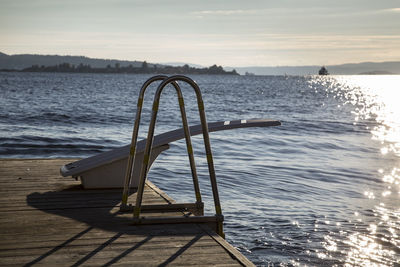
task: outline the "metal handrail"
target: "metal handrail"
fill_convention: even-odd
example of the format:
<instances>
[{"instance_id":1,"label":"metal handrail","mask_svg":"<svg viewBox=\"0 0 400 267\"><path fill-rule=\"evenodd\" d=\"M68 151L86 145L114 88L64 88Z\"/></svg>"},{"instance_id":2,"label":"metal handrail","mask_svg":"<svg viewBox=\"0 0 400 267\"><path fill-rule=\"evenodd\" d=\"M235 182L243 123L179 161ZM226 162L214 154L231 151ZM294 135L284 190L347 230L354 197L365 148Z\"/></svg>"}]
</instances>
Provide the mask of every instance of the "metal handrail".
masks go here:
<instances>
[{"instance_id":1,"label":"metal handrail","mask_svg":"<svg viewBox=\"0 0 400 267\"><path fill-rule=\"evenodd\" d=\"M132 173L136 152L137 139L138 135L142 108L144 97L145 92L149 85L156 81L163 80L167 79L168 77L163 75L159 75L151 78L146 81L143 85L140 91L137 104L137 108L136 115L132 137L129 156L126 171L123 193L122 198L121 208L123 209L127 207L127 203L129 192L130 185L132 177ZM200 206L202 204L200 189L198 182L196 167L194 159L193 152L190 135L183 98L180 88L176 82L172 81L172 84L176 90L178 97L179 104L181 113L184 132L186 141L187 148L191 169L195 192L196 197L196 201ZM150 157L150 152L148 156L144 156L143 160L142 169L143 171L143 165L149 166L148 165ZM146 172L147 174L148 168L147 166ZM140 187L140 180L139 182L139 189ZM144 182L142 186L144 189ZM154 134L154 128L153 130L153 136ZM139 197L139 191L138 194ZM140 201L141 204L141 198Z\"/></svg>"},{"instance_id":2,"label":"metal handrail","mask_svg":"<svg viewBox=\"0 0 400 267\"><path fill-rule=\"evenodd\" d=\"M122 200L121 206L124 207L128 204L127 203L129 193L129 189L132 177L132 173L133 163L135 158L138 133L139 129L142 108L144 96L145 91L150 84L156 81L165 79L168 76L159 75L148 79L142 86L139 95L137 103L136 117L135 119L134 126L132 134L130 149L126 171Z\"/></svg>"},{"instance_id":3,"label":"metal handrail","mask_svg":"<svg viewBox=\"0 0 400 267\"><path fill-rule=\"evenodd\" d=\"M219 197L213 160L211 149L207 123L204 108L204 104L200 89L196 83L191 79L185 76L180 75L176 75L165 79L162 82L158 87L154 97L151 121L149 127L143 162L139 178L139 183L136 202L134 210L134 218L139 219L143 193L149 165L150 156L154 134L155 125L157 117L159 105L160 97L163 90L168 84L172 83L177 91L181 110L185 133L189 131L187 126L186 115L183 115L182 110L184 110L184 104L180 88L175 86L177 81L182 81L187 83L194 89L196 94L199 112L202 128L205 148L208 166L213 195L216 214L215 217L217 220L217 233L223 236L223 226L221 218L223 218ZM193 171L196 168L192 168L192 174L196 195L196 199L201 199L200 195L200 191L195 188L198 187L197 175L193 175ZM193 158L193 151L190 139L190 134L189 136L185 136L189 158Z\"/></svg>"}]
</instances>

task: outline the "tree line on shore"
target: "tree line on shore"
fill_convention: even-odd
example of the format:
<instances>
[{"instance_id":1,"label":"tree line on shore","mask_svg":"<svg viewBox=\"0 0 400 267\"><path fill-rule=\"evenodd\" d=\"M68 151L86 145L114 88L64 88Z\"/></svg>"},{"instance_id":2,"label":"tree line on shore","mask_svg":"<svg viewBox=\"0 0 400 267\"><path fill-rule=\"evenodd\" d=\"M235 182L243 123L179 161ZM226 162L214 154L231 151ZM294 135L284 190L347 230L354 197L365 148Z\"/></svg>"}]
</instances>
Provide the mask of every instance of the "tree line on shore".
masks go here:
<instances>
[{"instance_id":1,"label":"tree line on shore","mask_svg":"<svg viewBox=\"0 0 400 267\"><path fill-rule=\"evenodd\" d=\"M229 71L225 71L222 66L213 65L207 68L199 68L191 67L187 64L182 66L161 66L153 65L151 68L145 60L140 67L134 67L133 65L125 66L121 66L117 62L114 66L108 65L104 68L94 68L89 65L82 64L82 63L76 66L68 63L64 63L52 66L45 66L33 65L30 67L22 69L21 72L54 72L77 73L120 73L143 74L211 74L234 75L239 75L235 70Z\"/></svg>"}]
</instances>

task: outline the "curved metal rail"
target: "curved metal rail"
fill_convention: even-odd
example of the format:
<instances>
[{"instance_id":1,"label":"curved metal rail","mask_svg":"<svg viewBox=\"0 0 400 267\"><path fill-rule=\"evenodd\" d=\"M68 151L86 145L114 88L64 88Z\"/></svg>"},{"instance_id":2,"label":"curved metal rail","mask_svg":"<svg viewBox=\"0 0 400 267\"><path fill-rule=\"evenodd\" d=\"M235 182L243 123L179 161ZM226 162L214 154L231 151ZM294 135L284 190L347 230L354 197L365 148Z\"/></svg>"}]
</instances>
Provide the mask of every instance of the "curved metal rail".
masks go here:
<instances>
[{"instance_id":1,"label":"curved metal rail","mask_svg":"<svg viewBox=\"0 0 400 267\"><path fill-rule=\"evenodd\" d=\"M138 188L136 201L134 209L134 222L140 224L146 218L139 218L142 204L142 198L146 179L150 163L150 154L152 149L155 126L156 122L161 94L166 86L171 83L175 85L177 81L181 81L190 85L194 90L196 94L204 142L211 184L212 188L216 215L211 217L215 218L217 226L217 233L223 237L223 227L222 223L223 219L219 197L211 149L203 101L200 89L196 83L191 79L185 76L177 75L165 79L158 87L154 97L152 112L148 133L139 180L139 184ZM202 207L201 196L194 161L193 149L192 146L184 108L184 103L180 88L175 86L179 101L179 105L181 110L183 127L185 135L187 150L189 156L196 199L195 205L198 207ZM146 219L147 223L155 220L153 219ZM138 127L135 127L134 131L138 131ZM171 221L170 219L165 221Z\"/></svg>"},{"instance_id":2,"label":"curved metal rail","mask_svg":"<svg viewBox=\"0 0 400 267\"><path fill-rule=\"evenodd\" d=\"M156 81L168 79L168 76L159 75L148 79L143 85L140 91L137 104L137 108L135 121L132 136L130 150L126 172L121 205L123 209L127 204L128 197L129 193L130 184L132 179L132 170L135 160L137 140L140 122L142 108L144 97L145 92L149 85ZM183 127L188 153L195 190L196 194L196 198L197 202L201 203L201 196L200 191L193 153L189 153L192 149L189 129L188 127L186 113L184 105L184 102L181 90L176 82L172 81L171 83L174 87L177 93L180 109L182 120ZM150 155L144 155L143 162L150 163ZM141 164L142 168L144 164Z\"/></svg>"}]
</instances>

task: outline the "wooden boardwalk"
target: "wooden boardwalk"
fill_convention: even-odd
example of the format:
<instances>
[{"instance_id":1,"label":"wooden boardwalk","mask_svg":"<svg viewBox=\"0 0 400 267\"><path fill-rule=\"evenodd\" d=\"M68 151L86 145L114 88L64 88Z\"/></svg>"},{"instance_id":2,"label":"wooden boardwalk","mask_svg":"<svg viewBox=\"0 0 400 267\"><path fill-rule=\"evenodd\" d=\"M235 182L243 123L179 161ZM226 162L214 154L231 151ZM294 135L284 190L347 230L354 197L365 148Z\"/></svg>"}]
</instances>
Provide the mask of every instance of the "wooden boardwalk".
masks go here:
<instances>
[{"instance_id":1,"label":"wooden boardwalk","mask_svg":"<svg viewBox=\"0 0 400 267\"><path fill-rule=\"evenodd\" d=\"M28 266L35 265L58 266L107 266L112 265L147 266L254 266L251 262L225 241L207 227L195 224L133 226L130 222L133 214L119 212L121 190L81 190L80 182L67 178L62 178L59 173L60 166L72 160L61 159L32 160L8 159L0 159L0 266ZM144 195L144 204L162 204L172 200L153 184L147 183ZM135 194L131 194L130 203L134 202Z\"/></svg>"}]
</instances>

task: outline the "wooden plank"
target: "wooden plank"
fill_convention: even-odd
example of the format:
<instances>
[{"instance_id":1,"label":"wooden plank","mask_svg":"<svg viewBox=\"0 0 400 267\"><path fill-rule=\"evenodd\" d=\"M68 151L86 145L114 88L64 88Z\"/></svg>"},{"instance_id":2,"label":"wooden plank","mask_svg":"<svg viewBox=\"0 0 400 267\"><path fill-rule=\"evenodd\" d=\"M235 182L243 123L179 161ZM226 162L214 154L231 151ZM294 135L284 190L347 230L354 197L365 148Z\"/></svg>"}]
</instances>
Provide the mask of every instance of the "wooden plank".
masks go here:
<instances>
[{"instance_id":1,"label":"wooden plank","mask_svg":"<svg viewBox=\"0 0 400 267\"><path fill-rule=\"evenodd\" d=\"M133 226L132 221L133 213L120 213L121 190L82 190L77 180L61 178L57 168L72 159L26 160L15 160L0 160L0 266L27 265L66 266L95 265L164 266L168 265L181 266L253 266L251 262L246 262L241 254L208 228L194 224L178 224ZM174 203L176 202L149 181L145 188L143 205ZM148 216L175 216L182 213L176 212L163 213L154 212L144 214ZM134 204L137 194L132 192L128 202Z\"/></svg>"},{"instance_id":2,"label":"wooden plank","mask_svg":"<svg viewBox=\"0 0 400 267\"><path fill-rule=\"evenodd\" d=\"M9 240L0 244L0 252L11 250L22 249L36 248L43 247L51 248L60 244L61 239L56 237L49 236L46 240L33 240L28 243L24 243L17 239ZM107 240L115 236L115 233L111 233L100 235L98 232L96 236L95 234L89 235L83 235L79 238L72 241L67 245L71 246L96 245L99 245L103 243ZM192 239L192 236L175 236L171 235L167 236L158 236L154 235L156 236L152 236L152 244L161 244L165 245L172 244L180 244L188 241ZM131 235L121 234L118 239L117 238L112 244L135 244L141 241L147 237L147 235ZM198 243L210 245L216 243L209 236L205 234L203 235L199 234L199 240L196 242Z\"/></svg>"}]
</instances>

